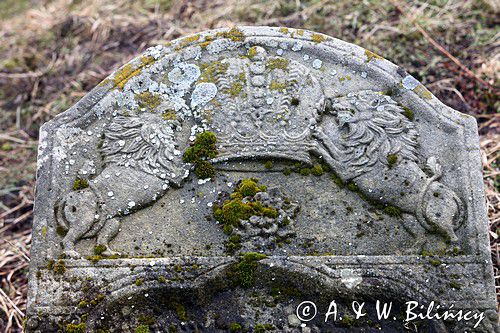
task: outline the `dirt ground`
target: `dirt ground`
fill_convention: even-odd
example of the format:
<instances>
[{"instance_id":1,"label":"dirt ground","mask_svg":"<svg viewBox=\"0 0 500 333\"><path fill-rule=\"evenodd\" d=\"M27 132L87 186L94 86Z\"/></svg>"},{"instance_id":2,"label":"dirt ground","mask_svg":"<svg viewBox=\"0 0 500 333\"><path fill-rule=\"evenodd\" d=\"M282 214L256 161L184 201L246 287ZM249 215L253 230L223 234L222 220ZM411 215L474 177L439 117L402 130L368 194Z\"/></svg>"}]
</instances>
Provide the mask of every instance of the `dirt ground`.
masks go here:
<instances>
[{"instance_id":1,"label":"dirt ground","mask_svg":"<svg viewBox=\"0 0 500 333\"><path fill-rule=\"evenodd\" d=\"M360 45L402 66L446 104L462 112L475 116L479 123L488 211L491 227L490 238L495 277L500 278L500 246L498 240L500 228L500 106L498 81L500 73L500 3L495 0L469 1L448 0L408 1L386 0L304 0L284 1L218 0L178 1L170 0L110 1L55 0L51 1L0 0L0 318L0 331L21 332L26 302L26 276L29 258L38 130L40 125L71 106L115 69L150 46L165 42L190 33L207 29L237 25L257 25L284 26L314 30Z\"/></svg>"}]
</instances>

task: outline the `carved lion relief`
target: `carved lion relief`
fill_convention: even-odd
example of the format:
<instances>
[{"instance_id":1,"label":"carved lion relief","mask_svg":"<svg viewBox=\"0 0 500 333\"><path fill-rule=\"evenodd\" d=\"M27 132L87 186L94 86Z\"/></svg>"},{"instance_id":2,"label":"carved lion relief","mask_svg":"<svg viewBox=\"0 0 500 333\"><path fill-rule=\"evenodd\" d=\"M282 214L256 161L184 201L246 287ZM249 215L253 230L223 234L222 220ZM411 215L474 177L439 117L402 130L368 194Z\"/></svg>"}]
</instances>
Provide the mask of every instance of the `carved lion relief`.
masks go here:
<instances>
[{"instance_id":1,"label":"carved lion relief","mask_svg":"<svg viewBox=\"0 0 500 333\"><path fill-rule=\"evenodd\" d=\"M455 232L463 220L465 205L454 192L439 181L443 171L435 157L429 157L424 168L418 148L419 135L406 110L390 97L367 89L336 98L325 98L321 85L305 66L285 58L269 56L262 47L253 47L249 57L225 59L223 63L224 71L217 72L212 83L200 82L216 92L217 103L207 127L218 134L219 157L214 162L224 162L231 159L272 158L310 162L312 154L322 158L343 181L354 183L365 200L394 207L403 213L412 214L427 231L438 233L451 242L458 241ZM105 129L103 142L99 150L103 159L103 171L89 182L89 187L66 194L57 204L55 210L58 224L67 231L62 241L65 253L72 257L79 257L74 245L83 238L97 238L97 244L105 246L104 256L115 254L108 244L119 231L120 218L154 202L170 188L181 186L193 166L183 162L177 132L182 123L176 120L163 120L159 114L143 112L129 116L122 115L114 117ZM193 114L203 111L203 103L191 103ZM114 176L121 173L123 181L118 187ZM235 77L242 79L239 85L230 84Z\"/></svg>"}]
</instances>

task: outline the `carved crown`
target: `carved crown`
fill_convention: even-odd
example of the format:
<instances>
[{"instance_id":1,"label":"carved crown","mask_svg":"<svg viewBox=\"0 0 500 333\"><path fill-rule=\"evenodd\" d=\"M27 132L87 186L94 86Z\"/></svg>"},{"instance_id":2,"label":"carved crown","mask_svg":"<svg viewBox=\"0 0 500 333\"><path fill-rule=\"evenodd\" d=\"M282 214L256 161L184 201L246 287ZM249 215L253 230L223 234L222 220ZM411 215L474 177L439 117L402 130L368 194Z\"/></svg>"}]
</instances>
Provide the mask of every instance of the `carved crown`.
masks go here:
<instances>
[{"instance_id":1,"label":"carved crown","mask_svg":"<svg viewBox=\"0 0 500 333\"><path fill-rule=\"evenodd\" d=\"M218 90L217 99L212 117L212 125L218 131L219 153L221 158L228 159L243 157L278 157L306 161L310 159L308 151L312 144L311 130L315 125L324 104L324 96L318 80L311 75L308 68L288 58L268 55L264 48L257 46L250 48L246 57L225 59L217 64L219 70L212 70Z\"/></svg>"}]
</instances>

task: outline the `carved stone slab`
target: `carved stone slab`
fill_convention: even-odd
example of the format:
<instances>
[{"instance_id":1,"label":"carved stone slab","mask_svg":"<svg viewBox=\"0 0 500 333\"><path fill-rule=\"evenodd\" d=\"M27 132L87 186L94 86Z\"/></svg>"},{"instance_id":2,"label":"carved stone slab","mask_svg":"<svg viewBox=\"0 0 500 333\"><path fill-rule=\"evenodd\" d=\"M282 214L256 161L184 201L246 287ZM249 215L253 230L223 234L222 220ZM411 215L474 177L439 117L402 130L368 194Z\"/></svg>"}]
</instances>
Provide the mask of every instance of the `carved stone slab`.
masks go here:
<instances>
[{"instance_id":1,"label":"carved stone slab","mask_svg":"<svg viewBox=\"0 0 500 333\"><path fill-rule=\"evenodd\" d=\"M248 27L208 31L152 48L122 67L67 111L42 126L40 134L27 330L31 332L139 332L158 331L245 332L249 331L316 332L334 331L435 332L494 332L497 328L496 306L489 250L476 120L442 105L429 91L403 69L365 49L321 34L286 28ZM485 314L475 329L476 320L427 319L405 322L405 309L409 300L426 306L433 302L443 309ZM318 316L309 322L296 307L303 301L313 301L324 316L333 300L338 307L337 321ZM380 319L376 317L376 301L394 303L390 318ZM350 311L352 302L364 302L367 315L356 320Z\"/></svg>"}]
</instances>

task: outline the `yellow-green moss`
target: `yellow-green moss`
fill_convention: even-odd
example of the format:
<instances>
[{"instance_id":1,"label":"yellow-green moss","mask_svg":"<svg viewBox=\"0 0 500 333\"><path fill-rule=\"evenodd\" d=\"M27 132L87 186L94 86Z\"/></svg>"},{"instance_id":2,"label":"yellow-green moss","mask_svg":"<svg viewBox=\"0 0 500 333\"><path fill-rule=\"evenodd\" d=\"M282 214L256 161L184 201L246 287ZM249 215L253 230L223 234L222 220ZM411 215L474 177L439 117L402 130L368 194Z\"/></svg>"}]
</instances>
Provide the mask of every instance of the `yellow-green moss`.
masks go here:
<instances>
[{"instance_id":1,"label":"yellow-green moss","mask_svg":"<svg viewBox=\"0 0 500 333\"><path fill-rule=\"evenodd\" d=\"M140 58L141 62L143 66L148 66L154 63L155 63L155 61L154 57L150 56L144 56Z\"/></svg>"},{"instance_id":2,"label":"yellow-green moss","mask_svg":"<svg viewBox=\"0 0 500 333\"><path fill-rule=\"evenodd\" d=\"M13 146L9 143L4 143L0 148L0 150L5 151L9 151L13 150Z\"/></svg>"},{"instance_id":3,"label":"yellow-green moss","mask_svg":"<svg viewBox=\"0 0 500 333\"><path fill-rule=\"evenodd\" d=\"M254 327L254 333L264 333L267 331L271 331L275 330L275 327L271 324L256 324Z\"/></svg>"},{"instance_id":4,"label":"yellow-green moss","mask_svg":"<svg viewBox=\"0 0 500 333\"><path fill-rule=\"evenodd\" d=\"M244 203L243 198L252 197L256 194L267 190L266 186L262 185L258 185L258 180L253 178L249 179L243 179L234 190L229 199L224 201L221 205L214 205L213 210L213 215L216 220L222 223L225 234L231 234L233 227L239 226L241 220L247 220L252 216L266 216L272 218L276 218L279 214L275 208L271 207L264 207L260 202L256 201L247 200ZM239 239L231 238L227 244L229 252L232 252L239 247Z\"/></svg>"},{"instance_id":5,"label":"yellow-green moss","mask_svg":"<svg viewBox=\"0 0 500 333\"><path fill-rule=\"evenodd\" d=\"M106 246L101 244L99 244L94 247L94 254L97 255L102 255L106 250Z\"/></svg>"},{"instance_id":6,"label":"yellow-green moss","mask_svg":"<svg viewBox=\"0 0 500 333\"><path fill-rule=\"evenodd\" d=\"M88 303L86 302L88 301L82 300L78 303L78 307L80 308L84 308L87 307Z\"/></svg>"},{"instance_id":7,"label":"yellow-green moss","mask_svg":"<svg viewBox=\"0 0 500 333\"><path fill-rule=\"evenodd\" d=\"M198 83L207 82L215 83L218 75L220 75L226 73L227 69L228 69L229 65L228 63L223 63L220 61L215 61L208 64L204 64L200 66L200 67L202 71L200 78L199 77Z\"/></svg>"},{"instance_id":8,"label":"yellow-green moss","mask_svg":"<svg viewBox=\"0 0 500 333\"><path fill-rule=\"evenodd\" d=\"M249 58L253 58L256 54L257 56L257 47L255 46L251 46L253 47L250 47L247 54Z\"/></svg>"},{"instance_id":9,"label":"yellow-green moss","mask_svg":"<svg viewBox=\"0 0 500 333\"><path fill-rule=\"evenodd\" d=\"M287 85L286 83L279 82L275 80L272 80L269 87L270 90L281 90L279 91L286 89Z\"/></svg>"},{"instance_id":10,"label":"yellow-green moss","mask_svg":"<svg viewBox=\"0 0 500 333\"><path fill-rule=\"evenodd\" d=\"M388 154L387 157L387 161L389 168L390 168L394 167L398 160L398 158L397 154Z\"/></svg>"},{"instance_id":11,"label":"yellow-green moss","mask_svg":"<svg viewBox=\"0 0 500 333\"><path fill-rule=\"evenodd\" d=\"M442 261L440 259L436 258L429 258L428 261L432 266L436 267L441 265L442 263Z\"/></svg>"},{"instance_id":12,"label":"yellow-green moss","mask_svg":"<svg viewBox=\"0 0 500 333\"><path fill-rule=\"evenodd\" d=\"M149 326L147 325L142 324L140 325L135 328L135 333L149 333L150 331Z\"/></svg>"},{"instance_id":13,"label":"yellow-green moss","mask_svg":"<svg viewBox=\"0 0 500 333\"><path fill-rule=\"evenodd\" d=\"M179 48L182 48L199 40L200 39L200 35L198 34L196 35L195 35L183 38L180 42L179 44Z\"/></svg>"},{"instance_id":14,"label":"yellow-green moss","mask_svg":"<svg viewBox=\"0 0 500 333\"><path fill-rule=\"evenodd\" d=\"M428 89L426 88L421 84L419 84L414 90L414 92L418 94L421 98L426 99L432 99L432 95Z\"/></svg>"},{"instance_id":15,"label":"yellow-green moss","mask_svg":"<svg viewBox=\"0 0 500 333\"><path fill-rule=\"evenodd\" d=\"M449 284L451 288L459 290L462 288L462 285L459 283L455 281L451 281Z\"/></svg>"},{"instance_id":16,"label":"yellow-green moss","mask_svg":"<svg viewBox=\"0 0 500 333\"><path fill-rule=\"evenodd\" d=\"M290 59L282 58L272 58L266 61L266 68L271 69L269 70L277 69L288 70L289 60Z\"/></svg>"},{"instance_id":17,"label":"yellow-green moss","mask_svg":"<svg viewBox=\"0 0 500 333\"><path fill-rule=\"evenodd\" d=\"M150 110L154 110L156 108L160 105L162 101L159 95L148 92L141 92L143 93L135 94L135 98L139 104L140 107L146 108Z\"/></svg>"},{"instance_id":18,"label":"yellow-green moss","mask_svg":"<svg viewBox=\"0 0 500 333\"><path fill-rule=\"evenodd\" d=\"M324 171L322 166L319 164L315 164L311 169L311 173L316 176L319 176L323 175Z\"/></svg>"},{"instance_id":19,"label":"yellow-green moss","mask_svg":"<svg viewBox=\"0 0 500 333\"><path fill-rule=\"evenodd\" d=\"M237 333L242 332L243 328L241 324L237 323L232 323L229 325L229 329L230 333Z\"/></svg>"},{"instance_id":20,"label":"yellow-green moss","mask_svg":"<svg viewBox=\"0 0 500 333\"><path fill-rule=\"evenodd\" d=\"M235 26L228 31L218 32L216 35L216 37L220 37L229 39L234 42L243 41L245 38L245 36L243 32L237 28Z\"/></svg>"},{"instance_id":21,"label":"yellow-green moss","mask_svg":"<svg viewBox=\"0 0 500 333\"><path fill-rule=\"evenodd\" d=\"M66 268L65 264L63 260L58 260L57 262L53 263L52 268L55 274L59 274L61 275L65 273L66 272Z\"/></svg>"},{"instance_id":22,"label":"yellow-green moss","mask_svg":"<svg viewBox=\"0 0 500 333\"><path fill-rule=\"evenodd\" d=\"M365 55L367 58L366 62L370 62L373 59L383 60L384 58L370 51L365 49Z\"/></svg>"},{"instance_id":23,"label":"yellow-green moss","mask_svg":"<svg viewBox=\"0 0 500 333\"><path fill-rule=\"evenodd\" d=\"M312 41L316 43L320 43L326 41L326 40L325 36L321 35L322 34L313 33L311 37Z\"/></svg>"},{"instance_id":24,"label":"yellow-green moss","mask_svg":"<svg viewBox=\"0 0 500 333\"><path fill-rule=\"evenodd\" d=\"M162 283L166 283L167 281L167 279L163 276L159 276L158 278L158 282Z\"/></svg>"},{"instance_id":25,"label":"yellow-green moss","mask_svg":"<svg viewBox=\"0 0 500 333\"><path fill-rule=\"evenodd\" d=\"M176 120L177 118L177 112L176 114L175 110L167 110L162 113L162 118L167 121L169 121Z\"/></svg>"},{"instance_id":26,"label":"yellow-green moss","mask_svg":"<svg viewBox=\"0 0 500 333\"><path fill-rule=\"evenodd\" d=\"M280 27L279 32L281 32L283 34L287 34L289 33L289 29L285 27Z\"/></svg>"},{"instance_id":27,"label":"yellow-green moss","mask_svg":"<svg viewBox=\"0 0 500 333\"><path fill-rule=\"evenodd\" d=\"M48 232L48 230L47 226L43 226L41 229L41 233L44 238L45 238Z\"/></svg>"},{"instance_id":28,"label":"yellow-green moss","mask_svg":"<svg viewBox=\"0 0 500 333\"><path fill-rule=\"evenodd\" d=\"M136 278L135 283L136 286L141 286L143 283L143 279L140 278Z\"/></svg>"},{"instance_id":29,"label":"yellow-green moss","mask_svg":"<svg viewBox=\"0 0 500 333\"><path fill-rule=\"evenodd\" d=\"M403 111L403 115L408 119L411 121L415 120L414 119L414 112L407 107L403 106L402 107Z\"/></svg>"},{"instance_id":30,"label":"yellow-green moss","mask_svg":"<svg viewBox=\"0 0 500 333\"><path fill-rule=\"evenodd\" d=\"M397 208L399 207L391 206L386 206L383 210L385 214L386 214L393 217L401 217L402 215L401 209Z\"/></svg>"},{"instance_id":31,"label":"yellow-green moss","mask_svg":"<svg viewBox=\"0 0 500 333\"><path fill-rule=\"evenodd\" d=\"M298 36L303 36L304 34L304 30L302 29L298 29L297 28L296 33Z\"/></svg>"},{"instance_id":32,"label":"yellow-green moss","mask_svg":"<svg viewBox=\"0 0 500 333\"><path fill-rule=\"evenodd\" d=\"M238 82L232 82L231 86L225 92L231 96L234 97L238 96L241 92L243 88L243 87L242 83Z\"/></svg>"},{"instance_id":33,"label":"yellow-green moss","mask_svg":"<svg viewBox=\"0 0 500 333\"><path fill-rule=\"evenodd\" d=\"M264 163L264 167L267 169L272 169L273 167L274 166L272 161L270 160L269 160Z\"/></svg>"},{"instance_id":34,"label":"yellow-green moss","mask_svg":"<svg viewBox=\"0 0 500 333\"><path fill-rule=\"evenodd\" d=\"M84 322L80 322L82 323L76 324L70 323L65 326L65 332L68 333L86 333L87 330L86 325Z\"/></svg>"},{"instance_id":35,"label":"yellow-green moss","mask_svg":"<svg viewBox=\"0 0 500 333\"><path fill-rule=\"evenodd\" d=\"M74 182L72 188L75 191L81 190L89 187L89 183L87 179L83 179L79 177L77 177Z\"/></svg>"}]
</instances>

